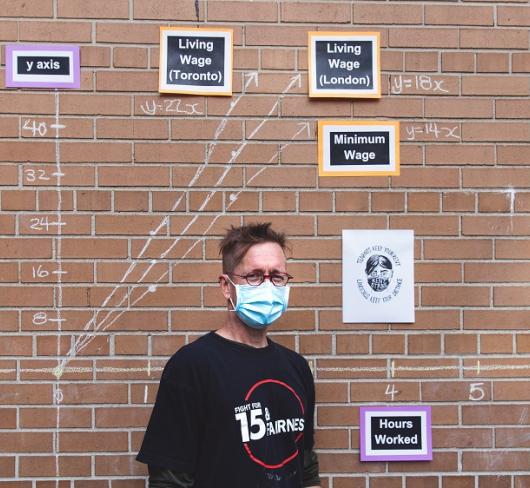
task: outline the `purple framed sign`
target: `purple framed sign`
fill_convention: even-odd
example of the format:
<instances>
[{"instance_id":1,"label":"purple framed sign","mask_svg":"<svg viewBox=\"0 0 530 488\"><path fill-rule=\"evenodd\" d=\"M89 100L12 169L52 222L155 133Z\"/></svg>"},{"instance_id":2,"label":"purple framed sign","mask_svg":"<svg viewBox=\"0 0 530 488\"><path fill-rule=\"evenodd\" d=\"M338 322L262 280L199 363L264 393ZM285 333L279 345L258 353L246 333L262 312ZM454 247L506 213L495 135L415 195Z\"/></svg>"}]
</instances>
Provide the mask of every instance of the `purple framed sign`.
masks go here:
<instances>
[{"instance_id":1,"label":"purple framed sign","mask_svg":"<svg viewBox=\"0 0 530 488\"><path fill-rule=\"evenodd\" d=\"M79 46L67 45L33 45L11 44L6 46L6 87L51 88L67 88L74 89L80 87L80 69Z\"/></svg>"},{"instance_id":2,"label":"purple framed sign","mask_svg":"<svg viewBox=\"0 0 530 488\"><path fill-rule=\"evenodd\" d=\"M361 461L421 461L432 460L431 406L394 406L392 407L360 407L360 451Z\"/></svg>"}]
</instances>

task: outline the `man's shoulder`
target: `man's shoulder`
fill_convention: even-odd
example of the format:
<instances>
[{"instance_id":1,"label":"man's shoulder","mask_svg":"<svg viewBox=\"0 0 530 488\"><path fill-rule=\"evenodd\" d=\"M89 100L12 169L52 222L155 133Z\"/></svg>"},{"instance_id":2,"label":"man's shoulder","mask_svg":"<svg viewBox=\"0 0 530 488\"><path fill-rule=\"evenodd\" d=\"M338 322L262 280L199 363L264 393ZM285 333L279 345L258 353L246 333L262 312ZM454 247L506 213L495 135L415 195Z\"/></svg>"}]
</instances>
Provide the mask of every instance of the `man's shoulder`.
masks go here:
<instances>
[{"instance_id":1,"label":"man's shoulder","mask_svg":"<svg viewBox=\"0 0 530 488\"><path fill-rule=\"evenodd\" d=\"M270 343L272 343L273 347L277 350L279 354L281 354L289 360L289 361L294 363L305 369L308 365L307 361L302 355L291 349L269 338Z\"/></svg>"},{"instance_id":2,"label":"man's shoulder","mask_svg":"<svg viewBox=\"0 0 530 488\"><path fill-rule=\"evenodd\" d=\"M165 368L165 373L170 374L177 369L194 369L198 366L204 363L204 359L208 357L208 352L210 345L210 334L202 336L190 343L183 346L174 353L168 361Z\"/></svg>"}]
</instances>

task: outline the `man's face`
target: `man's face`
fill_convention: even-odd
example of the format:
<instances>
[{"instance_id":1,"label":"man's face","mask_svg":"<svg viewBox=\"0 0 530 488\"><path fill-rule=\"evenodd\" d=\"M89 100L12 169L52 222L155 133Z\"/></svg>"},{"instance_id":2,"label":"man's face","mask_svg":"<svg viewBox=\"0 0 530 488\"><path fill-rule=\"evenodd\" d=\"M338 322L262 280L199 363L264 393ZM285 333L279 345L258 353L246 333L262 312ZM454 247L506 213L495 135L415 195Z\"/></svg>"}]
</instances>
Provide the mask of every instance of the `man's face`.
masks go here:
<instances>
[{"instance_id":1,"label":"man's face","mask_svg":"<svg viewBox=\"0 0 530 488\"><path fill-rule=\"evenodd\" d=\"M281 246L276 243L268 242L256 244L251 247L244 256L240 263L236 266L232 273L243 276L253 272L260 271L267 276L275 272L286 273L286 258ZM220 282L225 299L231 297L235 304L236 297L235 288L225 279ZM247 284L246 279L235 276L229 276L235 284Z\"/></svg>"}]
</instances>

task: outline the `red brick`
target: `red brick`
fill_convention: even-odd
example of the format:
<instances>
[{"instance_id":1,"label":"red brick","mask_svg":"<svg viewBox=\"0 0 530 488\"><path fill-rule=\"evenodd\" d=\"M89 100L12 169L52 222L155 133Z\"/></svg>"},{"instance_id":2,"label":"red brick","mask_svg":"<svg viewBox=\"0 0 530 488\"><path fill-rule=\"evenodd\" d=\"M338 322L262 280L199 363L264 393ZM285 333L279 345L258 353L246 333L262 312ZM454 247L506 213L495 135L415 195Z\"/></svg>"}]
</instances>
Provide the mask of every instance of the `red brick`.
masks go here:
<instances>
[{"instance_id":1,"label":"red brick","mask_svg":"<svg viewBox=\"0 0 530 488\"><path fill-rule=\"evenodd\" d=\"M474 58L475 59L474 53L470 52L441 52L442 66L442 70L445 72L473 72L475 64Z\"/></svg>"},{"instance_id":2,"label":"red brick","mask_svg":"<svg viewBox=\"0 0 530 488\"><path fill-rule=\"evenodd\" d=\"M99 115L130 115L131 111L130 105L131 101L130 96L118 95L104 95L82 94L62 94L60 96L60 101L61 113L68 115L74 114Z\"/></svg>"},{"instance_id":3,"label":"red brick","mask_svg":"<svg viewBox=\"0 0 530 488\"><path fill-rule=\"evenodd\" d=\"M446 354L455 354L459 355L468 354L475 354L478 352L477 341L477 336L474 334L463 334L457 333L455 334L449 334L445 335L444 340L444 350Z\"/></svg>"},{"instance_id":4,"label":"red brick","mask_svg":"<svg viewBox=\"0 0 530 488\"><path fill-rule=\"evenodd\" d=\"M45 452L50 452L52 445L52 433L22 432L2 432L0 435L0 441L2 445L7 447L3 448L4 453Z\"/></svg>"},{"instance_id":5,"label":"red brick","mask_svg":"<svg viewBox=\"0 0 530 488\"><path fill-rule=\"evenodd\" d=\"M304 23L309 22L338 24L351 22L351 7L349 3L332 3L318 2L312 3L309 7L302 3L294 3L286 1L281 3L281 18L282 22ZM269 19L274 21L275 19Z\"/></svg>"},{"instance_id":6,"label":"red brick","mask_svg":"<svg viewBox=\"0 0 530 488\"><path fill-rule=\"evenodd\" d=\"M111 52L110 48L105 47L87 46L80 46L80 59L82 67L110 67L110 60Z\"/></svg>"},{"instance_id":7,"label":"red brick","mask_svg":"<svg viewBox=\"0 0 530 488\"><path fill-rule=\"evenodd\" d=\"M506 475L492 475L490 476L479 476L478 479L479 484L478 488L511 488L511 477Z\"/></svg>"},{"instance_id":8,"label":"red brick","mask_svg":"<svg viewBox=\"0 0 530 488\"><path fill-rule=\"evenodd\" d=\"M442 488L475 488L475 476L444 476L442 480Z\"/></svg>"},{"instance_id":9,"label":"red brick","mask_svg":"<svg viewBox=\"0 0 530 488\"><path fill-rule=\"evenodd\" d=\"M477 53L477 72L492 73L498 73L500 72L505 73L509 73L509 55L504 53Z\"/></svg>"},{"instance_id":10,"label":"red brick","mask_svg":"<svg viewBox=\"0 0 530 488\"><path fill-rule=\"evenodd\" d=\"M493 26L494 18L493 20L494 10L492 7L458 6L454 5L425 5L425 23L436 25L478 25Z\"/></svg>"},{"instance_id":11,"label":"red brick","mask_svg":"<svg viewBox=\"0 0 530 488\"><path fill-rule=\"evenodd\" d=\"M426 215L416 216L398 216L390 215L390 227L398 229L414 229L417 235L434 235L439 236L458 235L458 220L452 216L430 216Z\"/></svg>"},{"instance_id":12,"label":"red brick","mask_svg":"<svg viewBox=\"0 0 530 488\"><path fill-rule=\"evenodd\" d=\"M152 0L148 2L137 1L133 2L133 18L145 20L168 20L173 22L177 18L181 21L196 21L196 16L195 5L187 1L181 0ZM198 1L200 18L202 20L204 19L205 3L203 0Z\"/></svg>"},{"instance_id":13,"label":"red brick","mask_svg":"<svg viewBox=\"0 0 530 488\"><path fill-rule=\"evenodd\" d=\"M530 248L526 240L515 241L511 240L498 239L496 242L495 257L499 259L527 259L530 255Z\"/></svg>"},{"instance_id":14,"label":"red brick","mask_svg":"<svg viewBox=\"0 0 530 488\"><path fill-rule=\"evenodd\" d=\"M480 350L482 354L491 354L504 353L511 354L513 351L513 336L510 334L480 334Z\"/></svg>"},{"instance_id":15,"label":"red brick","mask_svg":"<svg viewBox=\"0 0 530 488\"><path fill-rule=\"evenodd\" d=\"M479 259L491 259L493 256L493 241L486 239L459 239L458 247L454 245L454 240L450 239L438 239L434 240L424 240L424 255L426 259L464 259L468 260Z\"/></svg>"},{"instance_id":16,"label":"red brick","mask_svg":"<svg viewBox=\"0 0 530 488\"><path fill-rule=\"evenodd\" d=\"M490 302L490 295L489 288L485 287L467 287L438 286L434 287L422 287L422 305L429 306L487 306Z\"/></svg>"},{"instance_id":17,"label":"red brick","mask_svg":"<svg viewBox=\"0 0 530 488\"><path fill-rule=\"evenodd\" d=\"M73 43L92 42L92 27L90 23L86 22L71 22L49 21L32 21L30 22L20 22L19 29L19 40L24 41L69 42Z\"/></svg>"},{"instance_id":18,"label":"red brick","mask_svg":"<svg viewBox=\"0 0 530 488\"><path fill-rule=\"evenodd\" d=\"M389 30L389 47L416 47L420 45L424 48L458 48L458 29L428 28L396 28Z\"/></svg>"},{"instance_id":19,"label":"red brick","mask_svg":"<svg viewBox=\"0 0 530 488\"><path fill-rule=\"evenodd\" d=\"M276 3L263 3L249 4L231 1L218 2L208 3L208 21L248 22L276 22L278 19L278 9Z\"/></svg>"},{"instance_id":20,"label":"red brick","mask_svg":"<svg viewBox=\"0 0 530 488\"><path fill-rule=\"evenodd\" d=\"M507 235L520 236L528 235L530 232L530 218L523 216L509 216L504 217L496 216L486 217L488 216L467 217L465 215L462 219L462 234L465 235L503 236Z\"/></svg>"},{"instance_id":21,"label":"red brick","mask_svg":"<svg viewBox=\"0 0 530 488\"><path fill-rule=\"evenodd\" d=\"M476 141L480 142L485 141L503 141L516 142L526 140L530 135L530 129L523 124L512 122L469 122L462 125L462 140L467 141Z\"/></svg>"},{"instance_id":22,"label":"red brick","mask_svg":"<svg viewBox=\"0 0 530 488\"><path fill-rule=\"evenodd\" d=\"M525 78L513 76L512 77L500 76L469 76L462 79L462 95L474 95L509 96L523 96L530 94L530 88L527 83Z\"/></svg>"},{"instance_id":23,"label":"red brick","mask_svg":"<svg viewBox=\"0 0 530 488\"><path fill-rule=\"evenodd\" d=\"M497 21L498 25L513 26L530 26L530 9L527 7L519 7L499 6L497 9Z\"/></svg>"},{"instance_id":24,"label":"red brick","mask_svg":"<svg viewBox=\"0 0 530 488\"><path fill-rule=\"evenodd\" d=\"M524 49L527 47L529 38L527 30L523 29L466 29L464 28L460 30L460 48L501 49Z\"/></svg>"},{"instance_id":25,"label":"red brick","mask_svg":"<svg viewBox=\"0 0 530 488\"><path fill-rule=\"evenodd\" d=\"M470 282L479 282L483 283L490 282L522 282L527 281L528 273L530 270L530 263L526 263L467 263L464 265L465 275L465 281Z\"/></svg>"},{"instance_id":26,"label":"red brick","mask_svg":"<svg viewBox=\"0 0 530 488\"><path fill-rule=\"evenodd\" d=\"M530 149L523 145L498 145L497 151L498 163L500 165L526 165L528 160L528 156L530 153Z\"/></svg>"},{"instance_id":27,"label":"red brick","mask_svg":"<svg viewBox=\"0 0 530 488\"><path fill-rule=\"evenodd\" d=\"M528 470L530 466L530 462L525 451L517 451L513 450L507 451L496 451L468 451L463 453L463 469L467 471L489 471L493 469L500 471L513 471Z\"/></svg>"},{"instance_id":28,"label":"red brick","mask_svg":"<svg viewBox=\"0 0 530 488\"><path fill-rule=\"evenodd\" d=\"M413 192L407 194L407 208L409 212L440 212L440 194L435 192L419 192L411 193Z\"/></svg>"},{"instance_id":29,"label":"red brick","mask_svg":"<svg viewBox=\"0 0 530 488\"><path fill-rule=\"evenodd\" d=\"M137 142L135 145L135 162L144 163L184 163L203 162L205 157L205 149L204 144L182 143L143 143ZM191 172L195 173L195 168L189 167L183 167L179 166L174 168L174 172L183 171Z\"/></svg>"},{"instance_id":30,"label":"red brick","mask_svg":"<svg viewBox=\"0 0 530 488\"><path fill-rule=\"evenodd\" d=\"M286 70L294 71L296 66L296 51L291 49L261 49L261 65L263 69Z\"/></svg>"},{"instance_id":31,"label":"red brick","mask_svg":"<svg viewBox=\"0 0 530 488\"><path fill-rule=\"evenodd\" d=\"M422 10L420 5L415 5L409 4L399 5L389 4L389 5L374 3L357 3L353 5L353 20L355 24L422 24Z\"/></svg>"},{"instance_id":32,"label":"red brick","mask_svg":"<svg viewBox=\"0 0 530 488\"><path fill-rule=\"evenodd\" d=\"M306 46L307 42L307 27L289 26L282 25L278 26L247 25L245 31L245 37L246 45L251 46L255 45L259 46L263 45L268 46Z\"/></svg>"},{"instance_id":33,"label":"red brick","mask_svg":"<svg viewBox=\"0 0 530 488\"><path fill-rule=\"evenodd\" d=\"M18 21L0 21L0 39L4 41L14 41L18 40Z\"/></svg>"},{"instance_id":34,"label":"red brick","mask_svg":"<svg viewBox=\"0 0 530 488\"><path fill-rule=\"evenodd\" d=\"M522 286L518 287L514 286L509 286L507 287L503 286L494 288L493 302L495 306L526 306L530 305L530 288Z\"/></svg>"},{"instance_id":35,"label":"red brick","mask_svg":"<svg viewBox=\"0 0 530 488\"><path fill-rule=\"evenodd\" d=\"M103 92L134 92L138 91L145 92L158 92L158 78L156 72L146 71L101 71L96 73L96 90Z\"/></svg>"},{"instance_id":36,"label":"red brick","mask_svg":"<svg viewBox=\"0 0 530 488\"><path fill-rule=\"evenodd\" d=\"M115 211L129 211L146 212L149 208L149 193L144 191L114 191L114 207Z\"/></svg>"},{"instance_id":37,"label":"red brick","mask_svg":"<svg viewBox=\"0 0 530 488\"><path fill-rule=\"evenodd\" d=\"M504 310L464 310L464 329L493 329L497 330L506 329L526 329L530 318L530 313L525 310L514 310L510 311Z\"/></svg>"},{"instance_id":38,"label":"red brick","mask_svg":"<svg viewBox=\"0 0 530 488\"><path fill-rule=\"evenodd\" d=\"M82 0L59 0L57 7L58 17L75 18L86 18L123 19L128 19L129 15L128 0L115 0L110 3L104 0L94 0L90 2L85 2Z\"/></svg>"},{"instance_id":39,"label":"red brick","mask_svg":"<svg viewBox=\"0 0 530 488\"><path fill-rule=\"evenodd\" d=\"M98 182L101 187L110 186L118 187L121 186L138 186L138 182L141 181L143 186L147 186L166 187L170 186L170 168L165 167L141 166L133 165L135 166L100 167L98 173Z\"/></svg>"},{"instance_id":40,"label":"red brick","mask_svg":"<svg viewBox=\"0 0 530 488\"><path fill-rule=\"evenodd\" d=\"M96 24L96 41L99 43L117 43L140 44L158 44L160 40L159 36L160 32L158 24L120 22L102 22ZM126 76L122 76L118 73L113 73L123 80L131 76L133 71ZM115 86L116 91L128 91L119 86ZM111 75L111 72L107 72L106 75ZM137 90L141 92L146 90ZM107 80L112 79L106 77ZM125 72L119 72L122 74Z\"/></svg>"},{"instance_id":41,"label":"red brick","mask_svg":"<svg viewBox=\"0 0 530 488\"><path fill-rule=\"evenodd\" d=\"M493 102L488 100L465 98L455 98L446 97L442 98L425 98L425 116L439 118L491 118L493 115Z\"/></svg>"},{"instance_id":42,"label":"red brick","mask_svg":"<svg viewBox=\"0 0 530 488\"><path fill-rule=\"evenodd\" d=\"M13 0L2 0L0 3L0 11L2 11L4 17L53 17L53 7L52 0L44 0L40 2L35 1Z\"/></svg>"},{"instance_id":43,"label":"red brick","mask_svg":"<svg viewBox=\"0 0 530 488\"><path fill-rule=\"evenodd\" d=\"M530 72L530 53L512 53L512 71L515 73L526 73Z\"/></svg>"}]
</instances>

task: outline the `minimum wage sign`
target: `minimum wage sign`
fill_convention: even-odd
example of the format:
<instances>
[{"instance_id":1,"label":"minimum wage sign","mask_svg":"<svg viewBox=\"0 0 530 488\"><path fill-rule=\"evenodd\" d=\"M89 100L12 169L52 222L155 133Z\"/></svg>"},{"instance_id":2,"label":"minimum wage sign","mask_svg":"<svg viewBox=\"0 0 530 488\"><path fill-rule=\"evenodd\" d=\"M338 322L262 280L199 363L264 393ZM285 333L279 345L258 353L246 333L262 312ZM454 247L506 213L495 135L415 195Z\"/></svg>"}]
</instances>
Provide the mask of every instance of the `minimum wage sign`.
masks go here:
<instances>
[{"instance_id":1,"label":"minimum wage sign","mask_svg":"<svg viewBox=\"0 0 530 488\"><path fill-rule=\"evenodd\" d=\"M390 175L399 175L399 123L387 121L365 121L361 122L343 121L318 121L318 141L319 175L324 176Z\"/></svg>"},{"instance_id":2,"label":"minimum wage sign","mask_svg":"<svg viewBox=\"0 0 530 488\"><path fill-rule=\"evenodd\" d=\"M178 28L160 27L160 53L159 92L164 93L173 93L232 96L232 59L233 31L229 29L199 28Z\"/></svg>"}]
</instances>

